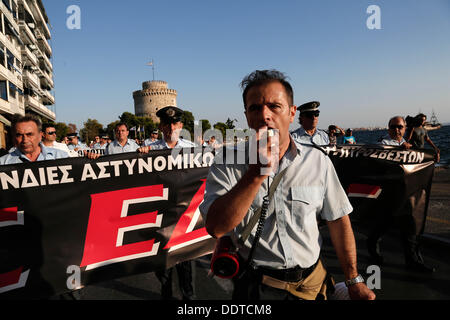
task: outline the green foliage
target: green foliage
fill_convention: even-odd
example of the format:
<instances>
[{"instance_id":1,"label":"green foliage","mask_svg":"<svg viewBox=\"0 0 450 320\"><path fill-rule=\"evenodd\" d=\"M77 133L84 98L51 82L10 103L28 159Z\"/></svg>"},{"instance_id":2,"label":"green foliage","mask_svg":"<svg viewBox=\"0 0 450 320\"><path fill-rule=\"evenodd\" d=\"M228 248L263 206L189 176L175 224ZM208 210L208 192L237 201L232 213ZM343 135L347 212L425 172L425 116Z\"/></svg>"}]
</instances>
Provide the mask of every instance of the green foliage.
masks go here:
<instances>
[{"instance_id":1,"label":"green foliage","mask_svg":"<svg viewBox=\"0 0 450 320\"><path fill-rule=\"evenodd\" d=\"M183 128L189 131L192 138L194 135L194 123L195 119L192 113L188 111L184 111L182 117Z\"/></svg>"},{"instance_id":2,"label":"green foliage","mask_svg":"<svg viewBox=\"0 0 450 320\"><path fill-rule=\"evenodd\" d=\"M202 134L206 131L210 129L211 129L211 125L209 121L210 120L201 119L203 120L199 120L200 123L202 127Z\"/></svg>"},{"instance_id":3,"label":"green foliage","mask_svg":"<svg viewBox=\"0 0 450 320\"><path fill-rule=\"evenodd\" d=\"M65 123L59 122L55 124L55 128L57 133L57 141L62 141L63 138L68 134L70 129Z\"/></svg>"},{"instance_id":4,"label":"green foliage","mask_svg":"<svg viewBox=\"0 0 450 320\"><path fill-rule=\"evenodd\" d=\"M87 143L90 143L90 141L93 141L95 136L100 136L102 133L103 129L103 125L99 123L96 119L88 119L84 124L84 128L80 130L80 135L81 139Z\"/></svg>"}]
</instances>

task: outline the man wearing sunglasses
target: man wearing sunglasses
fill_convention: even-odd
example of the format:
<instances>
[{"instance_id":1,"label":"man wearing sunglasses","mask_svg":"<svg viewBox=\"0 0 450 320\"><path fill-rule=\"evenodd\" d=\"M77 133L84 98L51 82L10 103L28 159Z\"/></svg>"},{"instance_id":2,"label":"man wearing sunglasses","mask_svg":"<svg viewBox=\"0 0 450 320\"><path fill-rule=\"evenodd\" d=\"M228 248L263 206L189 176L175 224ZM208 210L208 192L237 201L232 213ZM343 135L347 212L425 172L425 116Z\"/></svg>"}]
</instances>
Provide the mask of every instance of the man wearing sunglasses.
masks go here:
<instances>
[{"instance_id":1,"label":"man wearing sunglasses","mask_svg":"<svg viewBox=\"0 0 450 320\"><path fill-rule=\"evenodd\" d=\"M290 134L296 140L304 144L324 146L330 144L328 134L324 131L317 129L320 112L319 110L320 102L316 101L312 101L302 105L299 107L300 113L299 122L301 127Z\"/></svg>"},{"instance_id":2,"label":"man wearing sunglasses","mask_svg":"<svg viewBox=\"0 0 450 320\"><path fill-rule=\"evenodd\" d=\"M42 144L47 147L58 149L63 151L67 153L67 157L76 157L79 155L75 152L72 153L69 149L66 144L56 142L56 129L54 124L52 123L45 123L42 127Z\"/></svg>"},{"instance_id":3,"label":"man wearing sunglasses","mask_svg":"<svg viewBox=\"0 0 450 320\"><path fill-rule=\"evenodd\" d=\"M400 235L404 252L405 261L405 265L407 269L421 273L432 273L436 270L434 267L426 265L422 256L420 249L420 242L421 238L417 235L416 224L412 214L404 214L410 213L411 205L405 205L399 213L391 212L380 212L386 216L378 222L372 225L366 242L370 259L369 263L377 265L382 265L384 261L380 248L380 243L383 235L393 226L397 226L400 231ZM406 149L412 148L411 144L407 143L403 137L406 130L406 122L404 118L400 116L394 116L389 122L388 136L383 139L380 144L385 145L402 147Z\"/></svg>"},{"instance_id":4,"label":"man wearing sunglasses","mask_svg":"<svg viewBox=\"0 0 450 320\"><path fill-rule=\"evenodd\" d=\"M406 123L403 117L399 116L394 116L396 117L391 118L388 125L388 135L384 137L381 143L383 145L400 146L406 149L409 149L413 146L405 141L404 136L406 129Z\"/></svg>"}]
</instances>

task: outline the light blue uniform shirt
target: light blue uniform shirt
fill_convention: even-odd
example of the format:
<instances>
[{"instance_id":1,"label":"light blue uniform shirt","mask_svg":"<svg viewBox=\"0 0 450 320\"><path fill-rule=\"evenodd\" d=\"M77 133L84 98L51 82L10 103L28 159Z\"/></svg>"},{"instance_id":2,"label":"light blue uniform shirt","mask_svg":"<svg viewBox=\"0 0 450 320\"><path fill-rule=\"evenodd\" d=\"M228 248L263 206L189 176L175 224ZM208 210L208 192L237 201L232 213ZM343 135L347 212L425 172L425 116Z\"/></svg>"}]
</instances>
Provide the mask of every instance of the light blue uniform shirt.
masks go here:
<instances>
[{"instance_id":1,"label":"light blue uniform shirt","mask_svg":"<svg viewBox=\"0 0 450 320\"><path fill-rule=\"evenodd\" d=\"M93 145L93 149L96 150L101 150L106 149L106 148L108 144L109 143L106 143L102 145L99 143L97 143Z\"/></svg>"},{"instance_id":2,"label":"light blue uniform shirt","mask_svg":"<svg viewBox=\"0 0 450 320\"><path fill-rule=\"evenodd\" d=\"M147 139L145 140L143 145L145 146L149 146L153 143L155 143L161 140L157 139L154 141L150 140L152 139Z\"/></svg>"},{"instance_id":3,"label":"light blue uniform shirt","mask_svg":"<svg viewBox=\"0 0 450 320\"><path fill-rule=\"evenodd\" d=\"M77 145L69 144L68 146L69 150L73 150L77 148L79 148L81 150L89 150L89 148L86 144L82 143L79 141Z\"/></svg>"},{"instance_id":4,"label":"light blue uniform shirt","mask_svg":"<svg viewBox=\"0 0 450 320\"><path fill-rule=\"evenodd\" d=\"M119 153L134 152L140 147L134 140L130 139L129 138L124 146L123 146L116 140L115 140L108 145L105 150L105 155L117 154Z\"/></svg>"},{"instance_id":5,"label":"light blue uniform shirt","mask_svg":"<svg viewBox=\"0 0 450 320\"><path fill-rule=\"evenodd\" d=\"M311 136L305 131L303 127L300 127L300 128L292 132L291 135L294 139L303 144L307 144L312 145L313 143L319 146L323 146L331 144L330 143L328 135L325 131L317 129L315 133Z\"/></svg>"},{"instance_id":6,"label":"light blue uniform shirt","mask_svg":"<svg viewBox=\"0 0 450 320\"><path fill-rule=\"evenodd\" d=\"M68 156L67 152L57 149L45 147L41 142L40 146L41 148L41 152L38 157L36 161L53 160L67 158ZM4 165L24 163L31 162L18 148L12 152L0 158L0 165Z\"/></svg>"},{"instance_id":7,"label":"light blue uniform shirt","mask_svg":"<svg viewBox=\"0 0 450 320\"><path fill-rule=\"evenodd\" d=\"M254 263L258 266L263 266L275 269L284 269L299 266L306 269L316 263L319 258L322 242L317 220L319 216L328 221L333 221L351 213L353 209L341 185L331 160L325 154L313 147L303 145L292 139L289 150L280 162L279 173L287 167L293 166L282 179L276 190L268 211L267 217L258 247L254 256ZM238 183L248 169L248 164L220 164L214 163L211 168L207 180L204 201L200 206L200 212L205 220L209 209L216 199L226 194ZM243 221L229 233L243 258L247 258L254 239L256 226L243 246L238 245L237 241L256 210L262 206L263 198L268 193L267 179L262 185Z\"/></svg>"},{"instance_id":8,"label":"light blue uniform shirt","mask_svg":"<svg viewBox=\"0 0 450 320\"><path fill-rule=\"evenodd\" d=\"M149 145L151 148L151 150L156 150L169 149L169 147L164 139L162 139L154 142ZM187 148L196 147L197 145L191 141L180 138L174 148Z\"/></svg>"},{"instance_id":9,"label":"light blue uniform shirt","mask_svg":"<svg viewBox=\"0 0 450 320\"><path fill-rule=\"evenodd\" d=\"M388 135L382 138L384 139L379 143L383 145L396 146L402 146L406 141L403 137L400 142L397 140L393 139Z\"/></svg>"}]
</instances>

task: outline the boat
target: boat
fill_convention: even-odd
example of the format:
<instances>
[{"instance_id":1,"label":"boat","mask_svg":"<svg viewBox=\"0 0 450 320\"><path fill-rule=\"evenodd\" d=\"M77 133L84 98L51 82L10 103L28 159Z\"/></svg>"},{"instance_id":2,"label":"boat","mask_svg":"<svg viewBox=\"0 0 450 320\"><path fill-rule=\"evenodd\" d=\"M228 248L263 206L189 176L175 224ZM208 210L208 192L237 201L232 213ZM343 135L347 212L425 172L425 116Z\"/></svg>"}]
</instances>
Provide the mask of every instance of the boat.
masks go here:
<instances>
[{"instance_id":1,"label":"boat","mask_svg":"<svg viewBox=\"0 0 450 320\"><path fill-rule=\"evenodd\" d=\"M441 128L441 123L439 123L434 111L433 109L432 114L432 115L429 122L427 122L424 124L424 128L428 131L436 130Z\"/></svg>"}]
</instances>

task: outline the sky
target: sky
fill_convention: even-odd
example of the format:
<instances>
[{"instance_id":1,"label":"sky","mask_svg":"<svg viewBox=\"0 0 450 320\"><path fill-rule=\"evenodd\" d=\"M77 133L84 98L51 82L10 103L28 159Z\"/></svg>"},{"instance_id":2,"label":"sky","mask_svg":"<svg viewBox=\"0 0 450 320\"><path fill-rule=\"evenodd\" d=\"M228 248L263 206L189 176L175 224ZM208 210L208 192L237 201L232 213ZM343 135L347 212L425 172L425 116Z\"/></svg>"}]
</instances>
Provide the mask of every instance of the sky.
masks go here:
<instances>
[{"instance_id":1,"label":"sky","mask_svg":"<svg viewBox=\"0 0 450 320\"><path fill-rule=\"evenodd\" d=\"M131 0L127 1L87 0L42 0L51 24L54 74L56 103L52 108L56 113L58 122L75 123L80 129L87 119L96 119L105 126L114 121L125 111L134 113L133 91L142 89L142 82L153 80L152 68L145 65L153 59L155 66L155 80L166 80L170 88L178 91L177 106L192 112L196 120L207 119L213 124L236 118L238 128L247 128L239 84L245 76L255 70L276 69L285 73L293 87L297 106L310 101L319 101L321 113L319 127L324 129L333 123L343 128L372 127L385 127L392 116L398 115L407 116L423 112L430 118L433 109L441 123L450 123L450 0L342 1L308 0L286 1L248 0L206 1L202 0L174 1ZM80 7L80 29L68 29L67 20L73 22L73 12L66 13L71 4ZM370 5L378 6L380 15L367 10ZM377 21L381 29L367 28ZM297 118L291 129L299 127Z\"/></svg>"}]
</instances>

